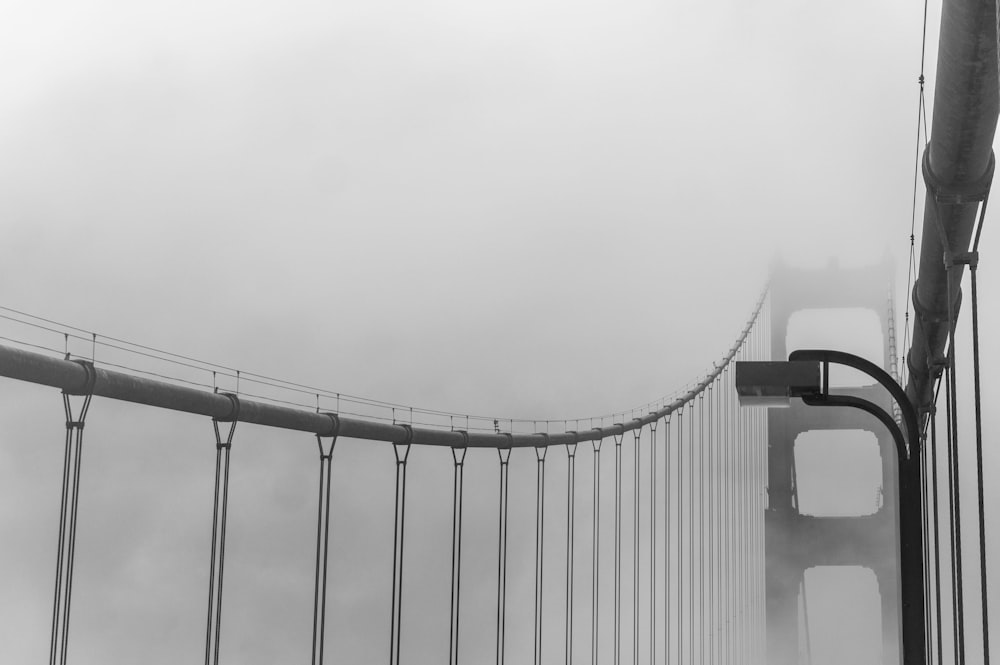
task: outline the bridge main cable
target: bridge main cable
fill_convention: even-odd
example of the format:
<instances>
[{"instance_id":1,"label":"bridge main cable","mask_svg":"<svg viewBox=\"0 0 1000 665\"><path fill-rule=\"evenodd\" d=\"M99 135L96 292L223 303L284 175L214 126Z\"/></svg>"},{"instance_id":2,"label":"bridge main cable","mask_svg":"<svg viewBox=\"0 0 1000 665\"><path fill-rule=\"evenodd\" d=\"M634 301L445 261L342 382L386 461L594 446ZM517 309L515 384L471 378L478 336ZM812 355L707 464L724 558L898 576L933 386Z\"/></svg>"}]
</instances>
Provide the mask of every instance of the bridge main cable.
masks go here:
<instances>
[{"instance_id":1,"label":"bridge main cable","mask_svg":"<svg viewBox=\"0 0 1000 665\"><path fill-rule=\"evenodd\" d=\"M95 377L89 377L87 368L79 361L63 359L0 344L0 376L58 388L70 394L82 394L92 387L92 395L205 416L222 421L236 421L328 436L334 435L335 420L332 414L310 411L240 397L238 410L226 395L94 366ZM707 388L733 359L752 328L767 295L765 290L735 344L707 376L684 394L658 410L630 420L588 430L559 432L544 437L538 433L468 432L467 436L457 431L420 427L412 427L340 415L338 437L452 447L465 445L475 448L531 448L541 446L564 445L607 438L640 429L680 409Z\"/></svg>"}]
</instances>

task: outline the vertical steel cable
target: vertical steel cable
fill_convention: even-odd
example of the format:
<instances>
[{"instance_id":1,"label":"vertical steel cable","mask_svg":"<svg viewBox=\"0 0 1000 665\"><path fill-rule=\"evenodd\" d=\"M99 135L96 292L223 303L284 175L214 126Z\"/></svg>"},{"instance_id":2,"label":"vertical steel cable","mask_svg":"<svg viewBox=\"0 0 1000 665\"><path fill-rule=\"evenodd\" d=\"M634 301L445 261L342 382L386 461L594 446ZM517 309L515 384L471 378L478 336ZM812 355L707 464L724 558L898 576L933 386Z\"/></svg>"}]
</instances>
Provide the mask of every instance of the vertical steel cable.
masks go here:
<instances>
[{"instance_id":1,"label":"vertical steel cable","mask_svg":"<svg viewBox=\"0 0 1000 665\"><path fill-rule=\"evenodd\" d=\"M695 563L694 553L695 527L694 499L695 495L695 474L694 403L694 398L688 403L689 409L690 424L688 429L689 463L688 469L689 473L689 491L688 502L689 532L688 536L689 574L688 578L689 600L689 613L688 617L689 637L689 662L693 665L695 649L695 624L694 620L695 614L695 581L694 577Z\"/></svg>"},{"instance_id":2,"label":"vertical steel cable","mask_svg":"<svg viewBox=\"0 0 1000 665\"><path fill-rule=\"evenodd\" d=\"M972 326L973 348L975 426L976 435L977 467L978 512L980 568L982 624L984 655L984 665L989 665L988 587L987 582L984 492L982 430L980 361L979 346L979 327L977 281L978 256L974 254L970 264L970 269L972 296ZM996 13L1000 21L1000 6ZM985 212L986 201L981 205Z\"/></svg>"},{"instance_id":3,"label":"vertical steel cable","mask_svg":"<svg viewBox=\"0 0 1000 665\"><path fill-rule=\"evenodd\" d=\"M698 395L698 421L699 427L698 446L699 450L698 475L698 519L699 525L698 550L699 618L698 626L700 639L699 650L699 662L704 664L705 660L706 642L708 632L705 620L705 607L706 603L705 588L705 484L706 469L705 464L705 394L703 389Z\"/></svg>"},{"instance_id":4,"label":"vertical steel cable","mask_svg":"<svg viewBox=\"0 0 1000 665\"><path fill-rule=\"evenodd\" d=\"M954 663L961 663L959 652L959 609L958 590L960 586L957 579L956 564L955 504L954 499L955 493L954 470L954 453L952 437L952 423L951 394L952 386L950 373L946 368L944 373L946 414L946 455L945 460L948 473L948 507L950 534L949 561L951 568L951 583Z\"/></svg>"},{"instance_id":5,"label":"vertical steel cable","mask_svg":"<svg viewBox=\"0 0 1000 665\"><path fill-rule=\"evenodd\" d=\"M577 446L576 442L566 445L567 451L567 532L566 557L566 626L565 643L566 665L571 665L572 661L573 615L574 550L575 520L575 457Z\"/></svg>"},{"instance_id":6,"label":"vertical steel cable","mask_svg":"<svg viewBox=\"0 0 1000 665\"><path fill-rule=\"evenodd\" d=\"M930 414L931 423L930 427L931 435L932 497L934 517L933 522L933 528L935 572L935 598L936 604L937 642L938 664L943 665L943 649L941 597L939 525L940 509L938 499L938 464L936 451L937 447L936 424L936 407L932 403Z\"/></svg>"},{"instance_id":7,"label":"vertical steel cable","mask_svg":"<svg viewBox=\"0 0 1000 665\"><path fill-rule=\"evenodd\" d=\"M316 547L316 562L314 592L314 608L312 642L312 663L315 665L323 663L325 641L325 620L329 541L331 469L332 454L336 441L336 433L331 438L328 449L324 447L323 438L317 434L316 438L320 456L318 496Z\"/></svg>"},{"instance_id":8,"label":"vertical steel cable","mask_svg":"<svg viewBox=\"0 0 1000 665\"><path fill-rule=\"evenodd\" d=\"M62 393L66 428L63 471L61 487L57 559L50 643L50 665L67 662L69 624L75 554L75 544L82 456L83 429L91 400L96 373L91 362L81 362L87 376L85 392L78 416L74 417L69 393Z\"/></svg>"},{"instance_id":9,"label":"vertical steel cable","mask_svg":"<svg viewBox=\"0 0 1000 665\"><path fill-rule=\"evenodd\" d=\"M591 620L591 665L597 665L599 640L599 546L600 522L599 518L600 502L600 461L601 439L593 439L594 462L593 473L593 504L592 527L592 597Z\"/></svg>"},{"instance_id":10,"label":"vertical steel cable","mask_svg":"<svg viewBox=\"0 0 1000 665\"><path fill-rule=\"evenodd\" d=\"M721 629L721 661L726 664L731 663L729 650L731 605L729 601L729 586L730 536L729 503L730 482L728 472L728 461L730 440L729 423L729 415L730 407L729 398L731 387L729 381L729 366L728 363L723 373L725 387L723 400L720 459L721 513L720 573L721 607L723 615Z\"/></svg>"},{"instance_id":11,"label":"vertical steel cable","mask_svg":"<svg viewBox=\"0 0 1000 665\"><path fill-rule=\"evenodd\" d=\"M743 468L743 457L745 442L750 425L750 414L741 411L734 453L734 480L740 484L736 489L735 502L735 528L734 577L735 624L734 645L738 664L745 662L744 637L745 628L744 623L745 613L744 609L743 566L743 544L745 539L743 505L743 495L745 490L743 483L745 476ZM742 352L744 359L747 355L746 340Z\"/></svg>"},{"instance_id":12,"label":"vertical steel cable","mask_svg":"<svg viewBox=\"0 0 1000 665\"><path fill-rule=\"evenodd\" d=\"M748 579L749 615L750 613L748 647L750 651L750 662L754 663L756 659L757 640L759 620L757 598L756 552L757 520L756 504L757 496L757 454L762 442L766 410L758 410L755 434L749 453L749 467L748 528L749 532L748 545ZM764 360L764 332L762 323L759 319L754 325L756 345L756 360Z\"/></svg>"},{"instance_id":13,"label":"vertical steel cable","mask_svg":"<svg viewBox=\"0 0 1000 665\"><path fill-rule=\"evenodd\" d=\"M753 632L752 579L752 509L753 487L752 466L753 452L756 447L760 437L761 427L761 410L757 409L753 415L751 435L747 443L744 478L745 488L745 504L744 511L746 523L745 532L745 595L746 629L745 646L748 656L748 663L752 646ZM754 360L760 360L760 336L755 326L751 333L754 345Z\"/></svg>"},{"instance_id":14,"label":"vertical steel cable","mask_svg":"<svg viewBox=\"0 0 1000 665\"><path fill-rule=\"evenodd\" d=\"M920 473L922 513L922 550L924 563L923 570L923 587L924 597L928 602L932 595L931 570L932 566L930 555L931 541L929 500L928 489L928 455L926 434L920 433ZM925 641L925 658L927 663L933 663L934 644L933 631L933 613L925 610L924 621L924 630L927 637ZM937 565L936 560L933 565Z\"/></svg>"},{"instance_id":15,"label":"vertical steel cable","mask_svg":"<svg viewBox=\"0 0 1000 665\"><path fill-rule=\"evenodd\" d=\"M544 529L544 480L545 470L544 463L547 450L547 445L535 447L537 466L536 497L536 537L535 570L534 629L534 665L541 665L542 633L543 571ZM545 439L546 445L548 438L546 434Z\"/></svg>"},{"instance_id":16,"label":"vertical steel cable","mask_svg":"<svg viewBox=\"0 0 1000 665\"><path fill-rule=\"evenodd\" d=\"M761 502L761 493L764 485L763 474L762 454L767 443L767 411L762 411L760 415L761 428L753 458L754 462L754 498L752 506L754 510L753 521L754 528L753 545L753 566L751 570L754 587L754 646L755 662L759 662L761 655L762 639L764 617L763 592L761 586L762 555L760 550L761 536L761 522L764 511Z\"/></svg>"},{"instance_id":17,"label":"vertical steel cable","mask_svg":"<svg viewBox=\"0 0 1000 665\"><path fill-rule=\"evenodd\" d=\"M70 412L70 407L68 396L64 394L63 398L66 415L66 430L64 450L64 461L61 490L57 553L57 565L56 569L50 644L50 665L54 665L58 662L57 645L62 643L57 638L60 634L60 623L62 592L62 580L66 531L67 503L69 495L71 460L74 456L75 427L71 424L74 420Z\"/></svg>"},{"instance_id":18,"label":"vertical steel cable","mask_svg":"<svg viewBox=\"0 0 1000 665\"><path fill-rule=\"evenodd\" d=\"M459 661L459 640L461 557L463 492L464 461L467 450L467 432L461 432L465 441L463 445L452 447L454 468L452 554L451 581L450 632L449 661L450 665L457 665Z\"/></svg>"},{"instance_id":19,"label":"vertical steel cable","mask_svg":"<svg viewBox=\"0 0 1000 665\"><path fill-rule=\"evenodd\" d=\"M409 440L412 436L412 432L407 425L408 433L407 442L393 444L396 464L394 511L393 566L392 585L392 596L389 656L390 665L398 665L401 661L401 634L403 570L404 553L406 490L406 468L410 445Z\"/></svg>"},{"instance_id":20,"label":"vertical steel cable","mask_svg":"<svg viewBox=\"0 0 1000 665\"><path fill-rule=\"evenodd\" d=\"M650 614L649 627L649 641L650 665L655 665L655 630L656 624L655 620L656 590L656 481L655 477L656 465L656 441L657 421L653 421L650 425L650 551L650 601L649 610Z\"/></svg>"},{"instance_id":21,"label":"vertical steel cable","mask_svg":"<svg viewBox=\"0 0 1000 665\"><path fill-rule=\"evenodd\" d=\"M508 515L509 463L511 448L498 448L498 453L500 464L498 558L497 627L497 636L496 659L497 665L504 665L505 638L506 600L507 533Z\"/></svg>"},{"instance_id":22,"label":"vertical steel cable","mask_svg":"<svg viewBox=\"0 0 1000 665\"><path fill-rule=\"evenodd\" d=\"M714 591L715 582L714 578L715 566L714 537L715 522L714 515L714 498L715 484L713 480L714 473L713 458L714 413L713 404L716 392L712 382L708 387L708 479L708 555L709 559L708 578L708 609L709 621L708 634L709 648L708 663L715 664L715 643L716 635Z\"/></svg>"},{"instance_id":23,"label":"vertical steel cable","mask_svg":"<svg viewBox=\"0 0 1000 665\"><path fill-rule=\"evenodd\" d=\"M237 421L239 400L235 395L229 395L235 407L228 434L223 442L219 427L219 420L213 418L213 425L217 450L215 476L215 490L213 506L212 541L210 563L208 611L205 660L207 665L213 663L217 664L219 659L225 544L227 514L230 450ZM218 576L214 574L218 565Z\"/></svg>"},{"instance_id":24,"label":"vertical steel cable","mask_svg":"<svg viewBox=\"0 0 1000 665\"><path fill-rule=\"evenodd\" d=\"M664 460L665 464L664 473L664 493L665 497L664 518L665 547L664 552L664 665L670 665L671 648L671 560L672 556L670 523L671 509L672 478L671 471L671 418L669 413L665 418L664 429Z\"/></svg>"},{"instance_id":25,"label":"vertical steel cable","mask_svg":"<svg viewBox=\"0 0 1000 665\"><path fill-rule=\"evenodd\" d=\"M639 651L639 567L640 534L639 530L640 520L640 450L641 428L637 428L634 432L634 456L633 499L633 592L632 596L633 604L632 620L633 634L633 665L638 665Z\"/></svg>"},{"instance_id":26,"label":"vertical steel cable","mask_svg":"<svg viewBox=\"0 0 1000 665\"><path fill-rule=\"evenodd\" d=\"M954 556L953 561L956 592L958 655L958 665L965 665L963 568L961 524L960 473L960 458L958 444L957 377L956 365L955 330L957 324L955 306L952 296L952 263L948 261L946 272L948 311L949 361L946 371L949 378L949 408L950 456L949 461L952 468L953 488L952 492L954 533Z\"/></svg>"},{"instance_id":27,"label":"vertical steel cable","mask_svg":"<svg viewBox=\"0 0 1000 665\"><path fill-rule=\"evenodd\" d=\"M683 598L684 594L683 557L684 522L683 503L683 447L684 443L683 430L683 421L684 409L683 405L678 408L677 415L677 443L678 465L677 474L678 480L677 521L678 525L677 548L677 657L678 665L685 663L683 656L684 633L683 628Z\"/></svg>"},{"instance_id":28,"label":"vertical steel cable","mask_svg":"<svg viewBox=\"0 0 1000 665\"><path fill-rule=\"evenodd\" d=\"M750 538L749 519L750 513L748 507L750 492L749 464L751 451L757 435L757 424L758 414L755 410L749 413L748 431L744 443L742 455L741 483L743 490L743 499L741 503L743 534L741 541L742 556L741 561L741 567L743 633L742 650L745 662L749 663L751 627L749 581L749 542ZM752 360L757 360L756 337L756 330L752 329L749 334L750 346L750 356Z\"/></svg>"},{"instance_id":29,"label":"vertical steel cable","mask_svg":"<svg viewBox=\"0 0 1000 665\"><path fill-rule=\"evenodd\" d=\"M615 619L614 640L614 665L619 665L621 658L621 519L621 461L622 453L621 449L623 434L614 434L616 459L615 466L615 557L614 568L615 572L614 611Z\"/></svg>"}]
</instances>

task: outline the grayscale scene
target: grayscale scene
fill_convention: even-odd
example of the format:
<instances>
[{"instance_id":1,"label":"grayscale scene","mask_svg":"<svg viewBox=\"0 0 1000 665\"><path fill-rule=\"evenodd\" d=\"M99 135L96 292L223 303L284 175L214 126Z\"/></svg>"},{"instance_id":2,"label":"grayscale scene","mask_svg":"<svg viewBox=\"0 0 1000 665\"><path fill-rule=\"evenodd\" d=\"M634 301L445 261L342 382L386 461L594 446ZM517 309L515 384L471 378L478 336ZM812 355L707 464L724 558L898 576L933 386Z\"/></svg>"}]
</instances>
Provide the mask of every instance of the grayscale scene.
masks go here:
<instances>
[{"instance_id":1,"label":"grayscale scene","mask_svg":"<svg viewBox=\"0 0 1000 665\"><path fill-rule=\"evenodd\" d=\"M669 665L988 665L1000 610L998 500L1000 402L1000 284L991 193L1000 92L1000 0L720 0L492 0L57 2L7 2L0 33L0 663L98 664Z\"/></svg>"}]
</instances>

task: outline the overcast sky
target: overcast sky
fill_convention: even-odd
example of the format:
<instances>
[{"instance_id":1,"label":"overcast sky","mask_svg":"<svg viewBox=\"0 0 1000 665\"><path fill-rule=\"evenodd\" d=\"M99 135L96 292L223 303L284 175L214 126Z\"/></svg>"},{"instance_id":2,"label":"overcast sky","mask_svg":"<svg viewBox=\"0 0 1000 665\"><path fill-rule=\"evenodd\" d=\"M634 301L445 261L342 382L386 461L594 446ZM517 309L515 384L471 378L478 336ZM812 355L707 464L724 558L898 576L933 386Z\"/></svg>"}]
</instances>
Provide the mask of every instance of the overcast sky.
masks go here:
<instances>
[{"instance_id":1,"label":"overcast sky","mask_svg":"<svg viewBox=\"0 0 1000 665\"><path fill-rule=\"evenodd\" d=\"M169 2L87 2L9 2L0 25L0 276L2 305L159 348L337 391L459 412L555 420L626 410L671 393L704 373L736 339L776 257L801 267L896 260L897 308L903 311L912 195L922 8L917 2L696 1L566 1ZM72 653L74 662L179 662L201 654L213 453L208 421L97 401L88 422ZM306 436L240 427L234 461L224 654L233 662L283 662L309 655L316 447ZM0 662L43 660L48 638L63 420L56 391L0 381L0 594ZM392 455L390 448L345 441L338 449L334 482L341 541L369 543L336 551L333 637L345 662L382 662L391 555ZM414 574L447 575L450 461L446 450L413 453L415 523ZM441 612L408 605L415 662L439 662ZM468 574L492 580L493 495L471 499L482 523L482 562ZM992 234L986 229L980 293L988 311L1000 282L988 258ZM518 460L519 506L530 514L534 494L531 459ZM472 482L494 486L493 457L469 459ZM932 92L939 6L931 2L927 74ZM469 641L493 639L469 619ZM447 603L446 586L426 601L432 609ZM522 522L513 538L531 539L532 525ZM992 348L983 349L987 368L1000 363ZM1000 469L1000 454L988 452L988 469ZM997 317L984 311L985 339Z\"/></svg>"}]
</instances>

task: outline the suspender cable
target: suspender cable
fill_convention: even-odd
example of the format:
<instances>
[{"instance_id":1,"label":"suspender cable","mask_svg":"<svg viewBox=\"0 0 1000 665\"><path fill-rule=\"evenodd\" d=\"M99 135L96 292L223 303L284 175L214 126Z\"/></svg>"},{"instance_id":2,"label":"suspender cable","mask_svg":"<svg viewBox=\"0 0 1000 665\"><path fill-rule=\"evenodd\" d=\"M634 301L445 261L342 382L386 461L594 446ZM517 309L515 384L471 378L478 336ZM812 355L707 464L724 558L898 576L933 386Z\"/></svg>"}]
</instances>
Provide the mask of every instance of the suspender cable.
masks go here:
<instances>
[{"instance_id":1,"label":"suspender cable","mask_svg":"<svg viewBox=\"0 0 1000 665\"><path fill-rule=\"evenodd\" d=\"M511 448L498 448L500 467L499 512L498 561L497 622L497 665L504 665L505 638L506 600L507 533L508 515L509 463Z\"/></svg>"},{"instance_id":2,"label":"suspender cable","mask_svg":"<svg viewBox=\"0 0 1000 665\"><path fill-rule=\"evenodd\" d=\"M75 542L78 512L83 433L86 416L90 405L96 373L91 362L79 361L86 373L86 382L78 415L74 418L70 392L62 391L66 430L64 448L64 459L60 500L57 558L50 643L50 665L65 664L67 659L70 611L75 554Z\"/></svg>"},{"instance_id":3,"label":"suspender cable","mask_svg":"<svg viewBox=\"0 0 1000 665\"><path fill-rule=\"evenodd\" d=\"M598 659L599 633L599 580L600 504L600 461L601 439L594 439L592 443L594 456L593 479L592 547L592 596L591 619L591 665L597 665Z\"/></svg>"},{"instance_id":4,"label":"suspender cable","mask_svg":"<svg viewBox=\"0 0 1000 665\"><path fill-rule=\"evenodd\" d=\"M463 481L464 461L467 450L466 445L452 447L454 467L452 548L450 624L450 634L449 661L450 665L457 665L459 661L459 633L461 564ZM463 436L467 443L467 433L462 432Z\"/></svg>"},{"instance_id":5,"label":"suspender cable","mask_svg":"<svg viewBox=\"0 0 1000 665\"><path fill-rule=\"evenodd\" d=\"M972 296L972 325L973 347L975 421L976 435L978 511L980 570L983 644L984 650L984 665L989 665L990 660L989 653L988 605L986 555L983 461L981 402L980 358L979 353L979 330L977 280L978 254L974 251L970 260L970 269ZM985 212L986 201L981 205Z\"/></svg>"},{"instance_id":6,"label":"suspender cable","mask_svg":"<svg viewBox=\"0 0 1000 665\"><path fill-rule=\"evenodd\" d=\"M750 460L752 450L758 434L758 424L759 412L750 413L749 431L744 443L742 462L743 466L741 476L741 480L743 488L743 538L741 544L743 551L742 565L743 611L743 646L746 661L750 662L751 625L750 584L749 563L751 533L749 525L751 515L749 505L751 494ZM757 332L755 328L750 335L750 355L755 361L758 357L757 348Z\"/></svg>"},{"instance_id":7,"label":"suspender cable","mask_svg":"<svg viewBox=\"0 0 1000 665\"><path fill-rule=\"evenodd\" d=\"M705 588L705 486L706 469L705 462L705 394L703 390L698 396L698 422L699 426L698 445L699 450L698 475L698 504L699 526L698 551L699 613L699 622L698 626L700 639L699 650L699 662L704 664L706 647L707 633L705 618L706 601Z\"/></svg>"},{"instance_id":8,"label":"suspender cable","mask_svg":"<svg viewBox=\"0 0 1000 665\"><path fill-rule=\"evenodd\" d=\"M934 560L936 615L937 630L936 634L937 644L938 663L943 664L942 614L941 607L941 577L940 570L941 566L939 536L939 523L938 480L937 442L936 429L936 408L933 403L930 408L931 458L932 475L931 480L932 487L933 521ZM937 387L940 388L940 381Z\"/></svg>"},{"instance_id":9,"label":"suspender cable","mask_svg":"<svg viewBox=\"0 0 1000 665\"><path fill-rule=\"evenodd\" d=\"M754 611L754 651L756 655L755 662L759 662L761 654L764 613L763 599L764 595L761 583L762 558L761 549L761 522L764 512L761 502L761 489L763 485L763 453L767 438L767 412L760 413L761 429L760 435L757 439L757 449L754 453L754 464L756 468L754 475L754 496L753 507L755 512L753 516L754 532L754 553L753 562L756 568L752 570L755 594Z\"/></svg>"},{"instance_id":10,"label":"suspender cable","mask_svg":"<svg viewBox=\"0 0 1000 665\"><path fill-rule=\"evenodd\" d=\"M633 592L632 596L633 602L632 624L633 630L633 664L638 665L639 651L639 562L640 536L639 532L640 518L640 450L641 428L637 428L634 432L634 440L635 444L634 453L633 504Z\"/></svg>"},{"instance_id":11,"label":"suspender cable","mask_svg":"<svg viewBox=\"0 0 1000 665\"><path fill-rule=\"evenodd\" d=\"M566 626L565 643L566 665L572 665L573 614L574 553L575 517L575 456L577 447L576 443L566 445L567 453L567 532L566 555Z\"/></svg>"},{"instance_id":12,"label":"suspender cable","mask_svg":"<svg viewBox=\"0 0 1000 665\"><path fill-rule=\"evenodd\" d=\"M713 478L714 474L713 459L714 417L713 402L715 398L715 393L712 383L708 385L708 421L709 425L708 440L708 517L709 522L708 539L708 555L709 559L708 578L709 589L708 598L708 605L709 624L708 631L709 649L708 662L715 664L715 619L714 582L715 557L714 548L714 531L715 527L714 512L714 485Z\"/></svg>"},{"instance_id":13,"label":"suspender cable","mask_svg":"<svg viewBox=\"0 0 1000 665\"><path fill-rule=\"evenodd\" d=\"M931 545L930 516L928 486L928 447L925 433L921 433L920 465L921 501L924 508L922 512L922 543L923 557L925 562L923 574L924 599L930 599L932 591L931 574L931 561L930 557ZM924 618L924 630L927 637L925 644L925 658L927 663L933 663L934 644L933 633L933 613L926 610ZM938 565L935 560L934 565Z\"/></svg>"},{"instance_id":14,"label":"suspender cable","mask_svg":"<svg viewBox=\"0 0 1000 665\"><path fill-rule=\"evenodd\" d=\"M544 463L547 450L547 446L539 446L535 448L537 464L536 503L536 541L535 566L534 630L534 665L541 665L542 633L543 568L544 524ZM547 435L542 438L547 440Z\"/></svg>"},{"instance_id":15,"label":"suspender cable","mask_svg":"<svg viewBox=\"0 0 1000 665\"><path fill-rule=\"evenodd\" d=\"M215 489L213 505L212 538L210 561L208 609L207 618L205 659L206 665L213 663L217 665L219 659L226 525L227 517L230 450L238 418L239 401L236 395L228 394L233 406L233 411L228 432L224 440L221 435L218 419L212 419L216 443ZM216 565L219 571L216 576Z\"/></svg>"},{"instance_id":16,"label":"suspender cable","mask_svg":"<svg viewBox=\"0 0 1000 665\"><path fill-rule=\"evenodd\" d=\"M682 665L685 661L683 655L684 634L683 629L683 602L684 588L683 565L683 542L684 538L683 505L683 447L684 443L683 420L684 412L683 407L677 410L677 447L678 463L677 476L678 480L677 505L677 521L678 525L677 548L677 657L678 665Z\"/></svg>"},{"instance_id":17,"label":"suspender cable","mask_svg":"<svg viewBox=\"0 0 1000 665\"><path fill-rule=\"evenodd\" d=\"M759 441L761 429L761 409L751 415L751 427L744 451L744 517L745 521L744 532L744 601L745 631L744 646L747 652L747 661L752 662L754 639L754 630L753 575L752 564L753 546L753 491L754 487L753 464L755 451ZM755 325L751 338L751 355L756 360L760 360L760 332Z\"/></svg>"},{"instance_id":18,"label":"suspender cable","mask_svg":"<svg viewBox=\"0 0 1000 665\"><path fill-rule=\"evenodd\" d=\"M649 661L651 665L656 663L655 652L656 616L655 612L656 598L656 486L655 478L656 472L656 442L657 420L650 424L650 555L650 603L649 607L650 615L649 626L650 656Z\"/></svg>"},{"instance_id":19,"label":"suspender cable","mask_svg":"<svg viewBox=\"0 0 1000 665\"><path fill-rule=\"evenodd\" d=\"M758 420L757 438L752 453L751 462L753 466L752 481L750 488L752 494L749 504L751 512L750 519L751 534L750 547L750 578L753 619L753 631L751 635L751 644L754 654L759 653L761 615L758 564L760 560L757 547L760 519L760 511L758 507L760 498L760 452L763 447L767 432L767 411L760 411L757 416ZM764 360L767 356L765 351L767 339L763 325L759 322L756 327L760 329L758 351L758 360Z\"/></svg>"},{"instance_id":20,"label":"suspender cable","mask_svg":"<svg viewBox=\"0 0 1000 665\"><path fill-rule=\"evenodd\" d=\"M401 661L401 623L402 613L405 527L406 487L406 471L412 436L412 429L407 426L407 441L393 444L396 464L394 513L393 565L389 660L390 665L398 665Z\"/></svg>"},{"instance_id":21,"label":"suspender cable","mask_svg":"<svg viewBox=\"0 0 1000 665\"><path fill-rule=\"evenodd\" d=\"M745 538L744 521L745 523L744 498L745 489L743 483L745 477L743 465L743 455L746 437L751 425L752 414L741 412L734 452L734 481L740 483L736 489L735 524L734 572L735 628L734 640L738 664L745 661L744 639L745 629L744 593L743 582L744 573L743 564L743 545ZM747 357L747 348L744 344L743 357Z\"/></svg>"},{"instance_id":22,"label":"suspender cable","mask_svg":"<svg viewBox=\"0 0 1000 665\"><path fill-rule=\"evenodd\" d=\"M314 590L314 608L312 642L312 665L323 664L325 638L325 621L330 513L331 460L336 439L338 421L333 415L334 433L330 440L328 447L324 445L323 436L315 435L320 455L318 496L316 562Z\"/></svg>"},{"instance_id":23,"label":"suspender cable","mask_svg":"<svg viewBox=\"0 0 1000 665\"><path fill-rule=\"evenodd\" d=\"M951 294L952 284L952 267L949 260L946 272L948 299L948 320L949 360L946 370L948 381L949 464L951 475L951 491L953 535L953 572L956 620L957 653L956 658L957 665L965 665L964 625L963 561L962 552L961 515L960 457L958 445L957 380L956 366L955 331L956 324L955 307Z\"/></svg>"},{"instance_id":24,"label":"suspender cable","mask_svg":"<svg viewBox=\"0 0 1000 665\"><path fill-rule=\"evenodd\" d=\"M671 565L672 554L670 525L672 484L671 467L671 419L669 415L665 418L664 427L664 498L665 502L664 509L664 645L664 655L665 665L670 665L671 653L671 578L672 574Z\"/></svg>"},{"instance_id":25,"label":"suspender cable","mask_svg":"<svg viewBox=\"0 0 1000 665\"><path fill-rule=\"evenodd\" d=\"M614 665L619 665L621 658L621 503L621 465L622 449L621 449L623 434L615 434L615 507L615 557L614 568L615 572L614 613L615 626L614 631Z\"/></svg>"},{"instance_id":26,"label":"suspender cable","mask_svg":"<svg viewBox=\"0 0 1000 665\"><path fill-rule=\"evenodd\" d=\"M689 613L688 617L689 639L689 663L693 664L695 647L695 624L694 620L695 614L694 608L695 594L694 581L695 560L694 556L695 516L694 509L695 487L695 468L694 461L695 457L694 430L695 421L694 416L694 399L688 403L689 409L690 422L688 430L689 463L688 467L690 488L688 498L689 531L688 535L689 573L688 579L689 597Z\"/></svg>"},{"instance_id":27,"label":"suspender cable","mask_svg":"<svg viewBox=\"0 0 1000 665\"><path fill-rule=\"evenodd\" d=\"M720 496L720 612L721 651L720 658L722 663L729 663L729 620L728 613L731 609L728 600L729 587L728 580L729 543L728 494L729 490L728 469L727 463L729 438L729 365L723 370L723 407L721 415L721 433L719 454Z\"/></svg>"}]
</instances>

